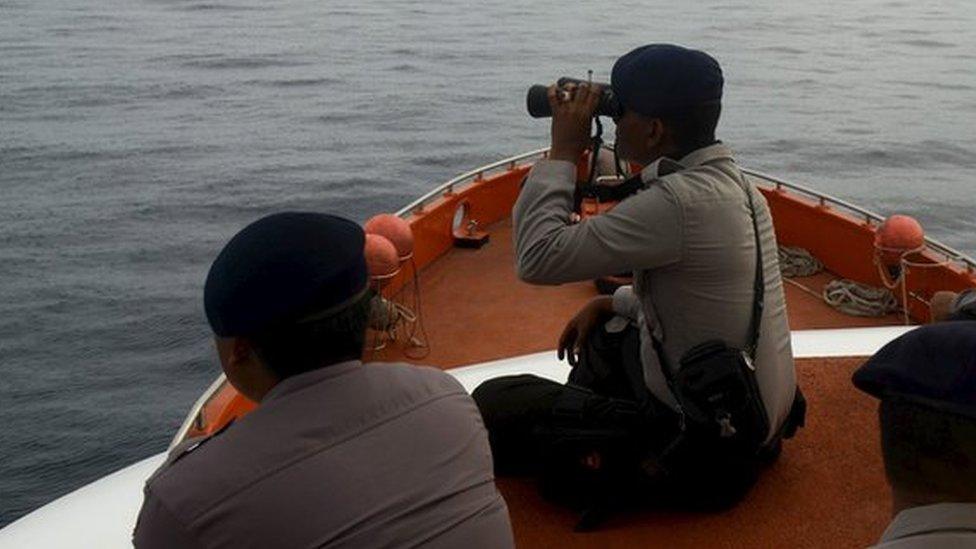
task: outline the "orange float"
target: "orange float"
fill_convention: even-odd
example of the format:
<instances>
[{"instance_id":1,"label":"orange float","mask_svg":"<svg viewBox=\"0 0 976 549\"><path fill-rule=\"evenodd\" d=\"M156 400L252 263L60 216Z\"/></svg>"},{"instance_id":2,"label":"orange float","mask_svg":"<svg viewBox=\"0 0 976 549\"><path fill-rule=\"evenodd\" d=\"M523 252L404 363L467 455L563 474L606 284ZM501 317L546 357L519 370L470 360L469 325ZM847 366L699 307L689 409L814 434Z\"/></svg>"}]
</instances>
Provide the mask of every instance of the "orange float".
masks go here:
<instances>
[{"instance_id":1,"label":"orange float","mask_svg":"<svg viewBox=\"0 0 976 549\"><path fill-rule=\"evenodd\" d=\"M918 221L907 215L896 214L889 217L879 226L876 232L874 245L880 261L887 266L893 266L898 265L904 255L923 249L925 245L925 237L923 228Z\"/></svg>"},{"instance_id":2,"label":"orange float","mask_svg":"<svg viewBox=\"0 0 976 549\"><path fill-rule=\"evenodd\" d=\"M364 225L364 229L367 234L379 235L390 241L395 247L400 261L404 261L412 257L414 246L414 235L408 222L400 217L393 214L385 213L371 217Z\"/></svg>"},{"instance_id":3,"label":"orange float","mask_svg":"<svg viewBox=\"0 0 976 549\"><path fill-rule=\"evenodd\" d=\"M383 280L391 278L399 272L400 268L400 260L396 248L392 242L385 237L375 234L366 234L365 246L364 253L370 277L375 280Z\"/></svg>"}]
</instances>

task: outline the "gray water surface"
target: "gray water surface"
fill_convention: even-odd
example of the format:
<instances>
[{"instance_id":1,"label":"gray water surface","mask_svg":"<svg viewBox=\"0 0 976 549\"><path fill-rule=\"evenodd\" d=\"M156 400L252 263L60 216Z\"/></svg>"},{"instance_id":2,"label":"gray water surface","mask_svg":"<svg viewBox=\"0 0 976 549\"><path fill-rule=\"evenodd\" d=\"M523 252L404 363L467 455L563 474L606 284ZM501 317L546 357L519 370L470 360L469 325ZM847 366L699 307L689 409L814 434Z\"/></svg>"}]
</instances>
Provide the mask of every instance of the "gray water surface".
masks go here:
<instances>
[{"instance_id":1,"label":"gray water surface","mask_svg":"<svg viewBox=\"0 0 976 549\"><path fill-rule=\"evenodd\" d=\"M565 75L583 77L589 68L605 80L614 58L645 42L670 41L705 49L721 60L727 79L721 137L737 151L740 163L838 195L885 214L900 212L917 216L932 235L971 254L976 252L976 71L976 4L966 0L931 2L890 1L528 2L415 2L380 0L0 0L0 524L144 456L162 451L191 404L218 372L201 306L202 283L211 259L232 233L263 214L291 208L338 212L359 219L395 209L444 179L481 164L547 144L548 126L523 114L526 86Z\"/></svg>"}]
</instances>

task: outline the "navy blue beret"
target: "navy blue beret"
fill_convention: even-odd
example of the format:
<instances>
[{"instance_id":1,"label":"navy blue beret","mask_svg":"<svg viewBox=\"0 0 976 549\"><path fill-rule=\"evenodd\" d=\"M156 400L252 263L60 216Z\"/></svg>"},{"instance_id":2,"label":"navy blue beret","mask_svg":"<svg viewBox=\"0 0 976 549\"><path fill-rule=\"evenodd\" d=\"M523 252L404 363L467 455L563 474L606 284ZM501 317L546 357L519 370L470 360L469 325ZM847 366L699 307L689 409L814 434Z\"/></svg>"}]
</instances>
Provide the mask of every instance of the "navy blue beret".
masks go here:
<instances>
[{"instance_id":1,"label":"navy blue beret","mask_svg":"<svg viewBox=\"0 0 976 549\"><path fill-rule=\"evenodd\" d=\"M853 374L853 382L856 387L879 398L902 397L918 400L943 409L976 417L976 321L954 321L927 325L911 331L888 343Z\"/></svg>"},{"instance_id":2,"label":"navy blue beret","mask_svg":"<svg viewBox=\"0 0 976 549\"><path fill-rule=\"evenodd\" d=\"M626 109L649 116L657 116L680 110L688 107L720 103L724 81L721 69L717 61L706 53L670 44L652 44L635 49L618 59L612 70L611 85L614 95Z\"/></svg>"},{"instance_id":3,"label":"navy blue beret","mask_svg":"<svg viewBox=\"0 0 976 549\"><path fill-rule=\"evenodd\" d=\"M247 226L230 240L212 264L205 283L204 296L205 311L213 332L219 336L251 336L348 303L365 289L368 275L364 255L365 236L361 226L351 221L337 216L306 212L287 212L267 216Z\"/></svg>"}]
</instances>

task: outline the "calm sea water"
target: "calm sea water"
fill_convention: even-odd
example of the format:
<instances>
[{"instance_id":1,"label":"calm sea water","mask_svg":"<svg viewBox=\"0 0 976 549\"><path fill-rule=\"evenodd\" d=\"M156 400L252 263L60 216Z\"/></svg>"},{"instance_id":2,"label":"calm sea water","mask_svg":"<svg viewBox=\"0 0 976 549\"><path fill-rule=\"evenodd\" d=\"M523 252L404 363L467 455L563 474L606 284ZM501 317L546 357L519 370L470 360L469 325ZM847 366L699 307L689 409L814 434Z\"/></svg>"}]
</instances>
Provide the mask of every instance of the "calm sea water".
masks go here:
<instances>
[{"instance_id":1,"label":"calm sea water","mask_svg":"<svg viewBox=\"0 0 976 549\"><path fill-rule=\"evenodd\" d=\"M547 125L523 114L526 86L592 70L605 79L615 58L643 42L671 41L707 49L721 61L728 77L721 137L736 149L741 163L836 194L883 213L903 212L918 216L930 233L969 253L976 253L976 71L976 4L966 0L932 2L890 1L551 2L415 2L380 0L0 0L0 526L52 499L140 458L162 451L191 404L218 372L202 310L200 289L211 258L236 230L265 213L296 208L344 213L357 219L396 208L435 184L471 167L546 144Z\"/></svg>"}]
</instances>

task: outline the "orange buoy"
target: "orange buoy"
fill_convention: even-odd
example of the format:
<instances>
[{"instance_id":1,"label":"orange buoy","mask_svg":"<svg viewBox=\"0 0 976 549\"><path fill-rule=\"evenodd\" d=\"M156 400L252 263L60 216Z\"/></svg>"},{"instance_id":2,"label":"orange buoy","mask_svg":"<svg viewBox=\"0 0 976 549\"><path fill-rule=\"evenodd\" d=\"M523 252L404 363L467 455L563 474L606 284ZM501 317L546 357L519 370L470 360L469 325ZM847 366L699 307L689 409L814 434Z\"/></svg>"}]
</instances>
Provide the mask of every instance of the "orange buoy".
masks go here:
<instances>
[{"instance_id":1,"label":"orange buoy","mask_svg":"<svg viewBox=\"0 0 976 549\"><path fill-rule=\"evenodd\" d=\"M393 214L385 213L387 214L379 214L371 218L365 223L364 227L366 234L373 234L383 236L394 245L398 256L401 261L408 259L412 256L414 245L414 237L410 225L403 219Z\"/></svg>"},{"instance_id":2,"label":"orange buoy","mask_svg":"<svg viewBox=\"0 0 976 549\"><path fill-rule=\"evenodd\" d=\"M882 263L889 266L898 264L904 255L911 252L921 250L925 245L924 230L918 221L907 215L896 214L885 219L876 231L874 245Z\"/></svg>"},{"instance_id":3,"label":"orange buoy","mask_svg":"<svg viewBox=\"0 0 976 549\"><path fill-rule=\"evenodd\" d=\"M400 268L400 262L396 248L393 243L386 238L376 234L366 234L365 246L364 253L369 273L373 279L384 279L389 278L397 274Z\"/></svg>"}]
</instances>

